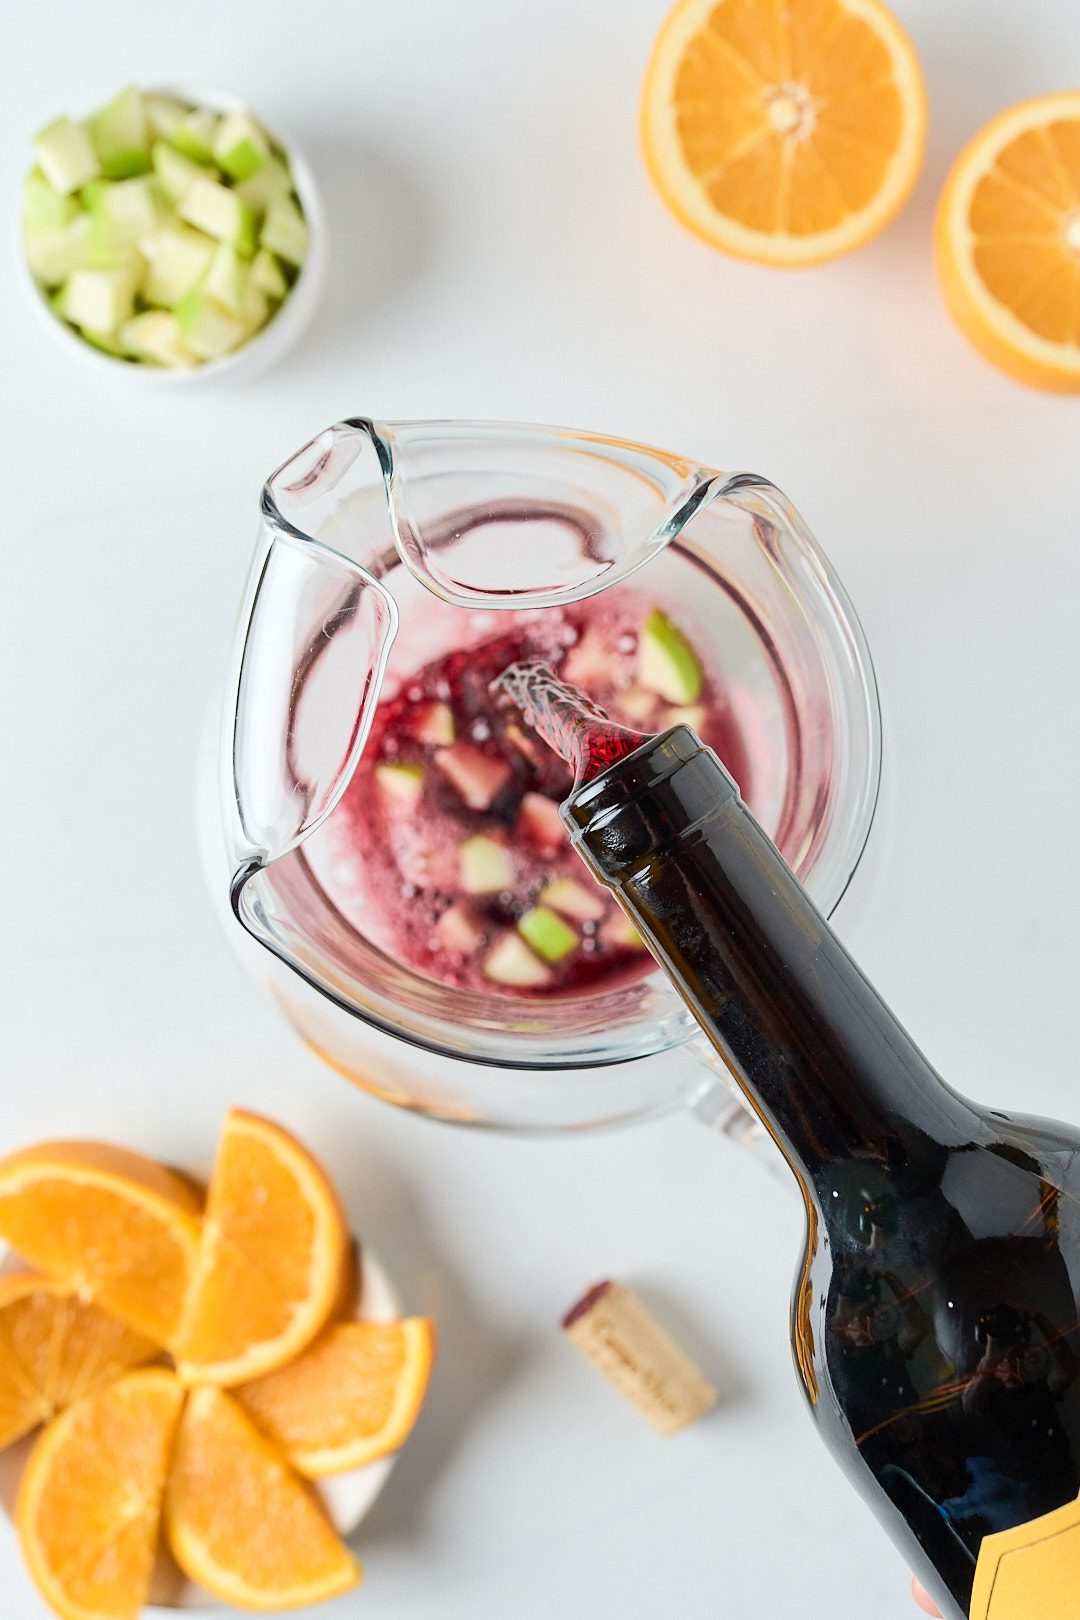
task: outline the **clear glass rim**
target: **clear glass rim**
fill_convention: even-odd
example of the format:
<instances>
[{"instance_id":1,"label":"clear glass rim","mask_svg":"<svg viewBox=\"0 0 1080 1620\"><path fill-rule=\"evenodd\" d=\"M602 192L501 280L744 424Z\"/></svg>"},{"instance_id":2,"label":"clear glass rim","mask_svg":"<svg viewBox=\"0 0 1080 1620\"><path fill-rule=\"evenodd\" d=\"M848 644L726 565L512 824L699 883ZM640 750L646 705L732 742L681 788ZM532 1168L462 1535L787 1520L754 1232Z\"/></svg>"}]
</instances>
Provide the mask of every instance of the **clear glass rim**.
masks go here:
<instances>
[{"instance_id":1,"label":"clear glass rim","mask_svg":"<svg viewBox=\"0 0 1080 1620\"><path fill-rule=\"evenodd\" d=\"M770 504L828 610L830 643L843 648L847 667L842 708L848 717L847 733L857 732L860 752L845 783L842 820L827 827L820 852L826 864L812 867L819 907L830 916L855 875L869 836L879 795L881 768L881 717L876 677L865 634L851 601L816 539L770 481L750 473L725 474L695 466L701 493L684 522L703 505L729 494L752 492ZM509 1034L504 1035L504 1050L489 1053L475 1043L476 1029L492 1026L491 1007L507 1016L506 999L432 986L455 1000L455 1023L471 1029L468 1043L448 1033L449 1014L416 1016L415 1008L397 1007L393 1017L334 989L324 974L278 944L272 925L260 922L247 884L263 865L247 861L236 872L231 888L232 910L244 929L322 996L351 1016L424 1051L482 1066L540 1072L564 1068L601 1068L673 1050L692 1038L697 1029L687 1014L655 1020L648 1040L638 1039L619 1050L612 1042L602 1051L581 1048L587 1033L569 1050L559 1040L559 1014L574 1003L552 999L514 1006L551 1041L551 1049L543 1052L524 1039L511 1051ZM337 428L331 427L312 440L273 474L262 491L262 514L270 529L284 537L334 551L288 518L278 503L275 482L309 450L316 456L310 477L318 476L320 445L329 455ZM377 423L357 416L336 425L366 435L375 448L385 483L389 475L391 455ZM336 550L341 562L372 578L388 560L415 571L388 531L384 557L370 559L370 571ZM589 999L601 1025L606 1001L616 1024L615 992ZM482 433L510 426L477 422L448 424ZM787 561L773 557L773 565L789 576ZM531 431L528 424L512 424L520 434ZM774 668L783 680L783 666L774 656ZM571 430L544 428L536 431L567 433ZM304 861L302 846L293 853Z\"/></svg>"}]
</instances>

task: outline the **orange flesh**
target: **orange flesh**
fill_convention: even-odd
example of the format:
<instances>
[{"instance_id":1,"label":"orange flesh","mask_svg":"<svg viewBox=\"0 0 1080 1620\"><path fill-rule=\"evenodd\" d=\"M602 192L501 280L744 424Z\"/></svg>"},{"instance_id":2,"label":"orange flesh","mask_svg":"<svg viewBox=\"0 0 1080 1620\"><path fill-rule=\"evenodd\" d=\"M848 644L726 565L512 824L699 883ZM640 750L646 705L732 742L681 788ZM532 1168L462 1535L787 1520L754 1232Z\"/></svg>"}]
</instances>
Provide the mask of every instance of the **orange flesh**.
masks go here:
<instances>
[{"instance_id":1,"label":"orange flesh","mask_svg":"<svg viewBox=\"0 0 1080 1620\"><path fill-rule=\"evenodd\" d=\"M976 185L968 212L974 263L988 291L1038 336L1057 344L1080 344L1080 121L1058 121L1024 132L999 154L991 169Z\"/></svg>"},{"instance_id":2,"label":"orange flesh","mask_svg":"<svg viewBox=\"0 0 1080 1620\"><path fill-rule=\"evenodd\" d=\"M52 1142L10 1156L0 1164L0 1234L17 1253L159 1344L168 1345L178 1328L186 1301L198 1239L198 1200L189 1185L140 1155L98 1143Z\"/></svg>"},{"instance_id":3,"label":"orange flesh","mask_svg":"<svg viewBox=\"0 0 1080 1620\"><path fill-rule=\"evenodd\" d=\"M309 1487L294 1474L275 1447L258 1433L230 1395L208 1386L192 1392L183 1415L166 1502L167 1535L175 1558L188 1575L225 1600L247 1607L277 1609L316 1601L356 1585L361 1572Z\"/></svg>"},{"instance_id":4,"label":"orange flesh","mask_svg":"<svg viewBox=\"0 0 1080 1620\"><path fill-rule=\"evenodd\" d=\"M183 1393L173 1374L159 1369L132 1373L102 1393L72 1407L41 1433L22 1478L15 1522L29 1569L49 1605L69 1620L134 1620L147 1597L157 1547L160 1505Z\"/></svg>"},{"instance_id":5,"label":"orange flesh","mask_svg":"<svg viewBox=\"0 0 1080 1620\"><path fill-rule=\"evenodd\" d=\"M788 8L776 0L729 0L712 11L707 28L696 37L676 77L677 123L688 166L719 212L759 231L807 234L825 231L868 203L880 186L899 138L903 113L886 49L865 21L847 16L835 0Z\"/></svg>"},{"instance_id":6,"label":"orange flesh","mask_svg":"<svg viewBox=\"0 0 1080 1620\"><path fill-rule=\"evenodd\" d=\"M102 1390L133 1367L154 1357L158 1349L153 1343L91 1305L68 1293L63 1285L26 1272L0 1280L0 1447L6 1446L75 1401Z\"/></svg>"},{"instance_id":7,"label":"orange flesh","mask_svg":"<svg viewBox=\"0 0 1080 1620\"><path fill-rule=\"evenodd\" d=\"M410 1433L423 1403L434 1353L433 1324L421 1318L392 1322L351 1322L331 1325L298 1359L276 1372L239 1388L236 1396L258 1427L286 1451L299 1470L316 1477L367 1463L398 1448Z\"/></svg>"},{"instance_id":8,"label":"orange flesh","mask_svg":"<svg viewBox=\"0 0 1080 1620\"><path fill-rule=\"evenodd\" d=\"M290 1135L267 1122L235 1110L226 1121L209 1191L200 1260L189 1321L177 1354L182 1375L191 1381L235 1383L282 1364L311 1341L341 1297L347 1258L347 1235L335 1193L318 1165Z\"/></svg>"}]
</instances>

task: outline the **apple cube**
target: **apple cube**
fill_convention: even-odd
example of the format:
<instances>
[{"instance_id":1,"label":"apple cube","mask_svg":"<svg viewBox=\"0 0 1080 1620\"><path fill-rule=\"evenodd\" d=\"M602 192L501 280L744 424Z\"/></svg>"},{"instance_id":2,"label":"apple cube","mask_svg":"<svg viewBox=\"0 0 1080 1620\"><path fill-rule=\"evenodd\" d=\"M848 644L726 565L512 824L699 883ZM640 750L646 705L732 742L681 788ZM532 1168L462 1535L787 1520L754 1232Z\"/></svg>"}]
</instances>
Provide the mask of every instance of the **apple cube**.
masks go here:
<instances>
[{"instance_id":1,"label":"apple cube","mask_svg":"<svg viewBox=\"0 0 1080 1620\"><path fill-rule=\"evenodd\" d=\"M420 741L429 746L440 747L453 744L456 736L455 719L451 708L447 703L431 701L418 705L413 713L411 727L413 735Z\"/></svg>"},{"instance_id":2,"label":"apple cube","mask_svg":"<svg viewBox=\"0 0 1080 1620\"><path fill-rule=\"evenodd\" d=\"M509 931L501 936L485 960L483 968L484 975L493 982L517 988L538 988L550 983L552 976L551 971L529 948L523 939L515 932Z\"/></svg>"},{"instance_id":3,"label":"apple cube","mask_svg":"<svg viewBox=\"0 0 1080 1620\"><path fill-rule=\"evenodd\" d=\"M482 928L463 906L454 903L444 912L436 924L435 932L442 947L449 952L465 956L474 955L483 945L485 936Z\"/></svg>"},{"instance_id":4,"label":"apple cube","mask_svg":"<svg viewBox=\"0 0 1080 1620\"><path fill-rule=\"evenodd\" d=\"M93 347L116 358L126 359L130 358L130 352L123 344L119 336L111 333L96 332L84 328L79 330L81 339Z\"/></svg>"},{"instance_id":5,"label":"apple cube","mask_svg":"<svg viewBox=\"0 0 1080 1620\"><path fill-rule=\"evenodd\" d=\"M152 164L161 189L170 202L176 203L194 180L205 174L205 170L196 162L165 141L157 141L151 149Z\"/></svg>"},{"instance_id":6,"label":"apple cube","mask_svg":"<svg viewBox=\"0 0 1080 1620\"><path fill-rule=\"evenodd\" d=\"M148 310L127 320L120 329L119 337L125 351L141 359L173 369L189 369L198 363L198 358L183 340L178 319L174 314L165 310Z\"/></svg>"},{"instance_id":7,"label":"apple cube","mask_svg":"<svg viewBox=\"0 0 1080 1620\"><path fill-rule=\"evenodd\" d=\"M176 221L140 240L139 247L149 264L143 290L146 300L151 304L172 307L195 285L207 270L217 246L213 239Z\"/></svg>"},{"instance_id":8,"label":"apple cube","mask_svg":"<svg viewBox=\"0 0 1080 1620\"><path fill-rule=\"evenodd\" d=\"M69 224L79 211L78 201L70 195L62 195L52 187L41 172L34 170L26 179L23 186L22 205L22 223L26 237L55 234Z\"/></svg>"},{"instance_id":9,"label":"apple cube","mask_svg":"<svg viewBox=\"0 0 1080 1620\"><path fill-rule=\"evenodd\" d=\"M156 229L160 220L161 210L152 178L144 176L116 182L106 180L94 182L84 190L84 201L95 226L95 238L107 250L136 242Z\"/></svg>"},{"instance_id":10,"label":"apple cube","mask_svg":"<svg viewBox=\"0 0 1080 1620\"><path fill-rule=\"evenodd\" d=\"M478 835L464 841L459 848L459 865L462 888L469 894L499 893L511 887L514 879L514 868L512 858L505 846L487 836Z\"/></svg>"},{"instance_id":11,"label":"apple cube","mask_svg":"<svg viewBox=\"0 0 1080 1620\"><path fill-rule=\"evenodd\" d=\"M205 174L193 179L176 204L176 214L188 223L221 241L229 243L247 257L253 256L256 248L256 219L253 209L231 189Z\"/></svg>"},{"instance_id":12,"label":"apple cube","mask_svg":"<svg viewBox=\"0 0 1080 1620\"><path fill-rule=\"evenodd\" d=\"M110 268L81 268L72 272L62 290L60 307L65 318L79 327L95 333L112 333L132 315L138 276L136 272L124 266Z\"/></svg>"},{"instance_id":13,"label":"apple cube","mask_svg":"<svg viewBox=\"0 0 1080 1620\"><path fill-rule=\"evenodd\" d=\"M288 198L292 191L292 180L289 172L281 158L271 155L260 168L236 185L236 193L260 213L265 213L275 201Z\"/></svg>"},{"instance_id":14,"label":"apple cube","mask_svg":"<svg viewBox=\"0 0 1080 1620\"><path fill-rule=\"evenodd\" d=\"M280 265L272 253L263 248L257 252L252 263L251 276L252 284L276 301L283 300L288 291L288 282Z\"/></svg>"},{"instance_id":15,"label":"apple cube","mask_svg":"<svg viewBox=\"0 0 1080 1620\"><path fill-rule=\"evenodd\" d=\"M706 719L707 711L705 705L687 705L668 708L663 718L665 727L673 727L677 725L685 725L699 733Z\"/></svg>"},{"instance_id":16,"label":"apple cube","mask_svg":"<svg viewBox=\"0 0 1080 1620\"><path fill-rule=\"evenodd\" d=\"M45 178L55 191L67 196L84 185L101 173L101 167L87 131L67 117L61 117L42 130L33 143L34 157Z\"/></svg>"},{"instance_id":17,"label":"apple cube","mask_svg":"<svg viewBox=\"0 0 1080 1620\"><path fill-rule=\"evenodd\" d=\"M658 706L658 699L656 694L641 687L632 687L618 693L613 706L632 724L640 724L648 721Z\"/></svg>"},{"instance_id":18,"label":"apple cube","mask_svg":"<svg viewBox=\"0 0 1080 1620\"><path fill-rule=\"evenodd\" d=\"M637 675L639 683L672 704L682 706L696 703L703 685L703 674L700 663L685 636L660 609L656 608L648 615L639 638Z\"/></svg>"},{"instance_id":19,"label":"apple cube","mask_svg":"<svg viewBox=\"0 0 1080 1620\"><path fill-rule=\"evenodd\" d=\"M151 168L150 139L142 94L136 87L129 87L87 120L88 134L106 178L120 180L146 173Z\"/></svg>"},{"instance_id":20,"label":"apple cube","mask_svg":"<svg viewBox=\"0 0 1080 1620\"><path fill-rule=\"evenodd\" d=\"M242 307L240 312L249 336L266 324L270 311L270 302L265 292L255 284L249 276L244 290Z\"/></svg>"},{"instance_id":21,"label":"apple cube","mask_svg":"<svg viewBox=\"0 0 1080 1620\"><path fill-rule=\"evenodd\" d=\"M507 761L490 756L468 743L460 742L436 752L435 764L469 809L487 811L511 779L512 770Z\"/></svg>"},{"instance_id":22,"label":"apple cube","mask_svg":"<svg viewBox=\"0 0 1080 1620\"><path fill-rule=\"evenodd\" d=\"M414 809L423 791L424 772L420 765L382 763L375 767L374 775L380 793L398 809L405 813Z\"/></svg>"},{"instance_id":23,"label":"apple cube","mask_svg":"<svg viewBox=\"0 0 1080 1620\"><path fill-rule=\"evenodd\" d=\"M36 280L45 287L59 287L74 271L85 263L90 250L92 227L89 217L83 213L77 213L69 223L60 229L49 233L28 237L25 242L25 250L28 267Z\"/></svg>"},{"instance_id":24,"label":"apple cube","mask_svg":"<svg viewBox=\"0 0 1080 1620\"><path fill-rule=\"evenodd\" d=\"M616 908L602 928L600 936L604 942L611 945L643 950L647 949L645 942L631 921L621 909Z\"/></svg>"},{"instance_id":25,"label":"apple cube","mask_svg":"<svg viewBox=\"0 0 1080 1620\"><path fill-rule=\"evenodd\" d=\"M541 904L571 919L581 921L600 921L608 909L603 893L595 887L591 889L570 878L558 878L547 884L538 897Z\"/></svg>"},{"instance_id":26,"label":"apple cube","mask_svg":"<svg viewBox=\"0 0 1080 1620\"><path fill-rule=\"evenodd\" d=\"M240 256L229 243L221 243L216 247L202 282L202 290L233 314L244 319L245 297L250 271L250 264Z\"/></svg>"},{"instance_id":27,"label":"apple cube","mask_svg":"<svg viewBox=\"0 0 1080 1620\"><path fill-rule=\"evenodd\" d=\"M244 324L198 288L193 288L183 296L175 306L175 313L184 342L200 359L209 360L218 358L236 348L247 335Z\"/></svg>"},{"instance_id":28,"label":"apple cube","mask_svg":"<svg viewBox=\"0 0 1080 1620\"><path fill-rule=\"evenodd\" d=\"M565 845L568 835L560 816L558 807L552 800L541 794L532 792L524 795L518 817L518 826L530 843L542 851L552 852Z\"/></svg>"},{"instance_id":29,"label":"apple cube","mask_svg":"<svg viewBox=\"0 0 1080 1620\"><path fill-rule=\"evenodd\" d=\"M219 116L207 108L196 108L186 113L174 128L168 138L178 150L201 165L213 164L213 147L219 121Z\"/></svg>"},{"instance_id":30,"label":"apple cube","mask_svg":"<svg viewBox=\"0 0 1080 1620\"><path fill-rule=\"evenodd\" d=\"M188 104L175 97L162 93L153 92L144 94L143 103L148 133L153 141L168 141L182 121L191 110Z\"/></svg>"},{"instance_id":31,"label":"apple cube","mask_svg":"<svg viewBox=\"0 0 1080 1620\"><path fill-rule=\"evenodd\" d=\"M262 168L270 155L270 143L265 131L249 113L243 111L226 114L218 125L213 144L213 156L219 167L237 181L243 181Z\"/></svg>"},{"instance_id":32,"label":"apple cube","mask_svg":"<svg viewBox=\"0 0 1080 1620\"><path fill-rule=\"evenodd\" d=\"M534 950L547 961L553 963L560 961L577 947L580 937L554 911L545 906L541 905L528 910L517 922L518 932Z\"/></svg>"},{"instance_id":33,"label":"apple cube","mask_svg":"<svg viewBox=\"0 0 1080 1620\"><path fill-rule=\"evenodd\" d=\"M615 668L614 656L611 647L594 627L589 627L583 633L577 643L568 650L561 664L559 672L562 679L587 690L598 685L603 686L611 682Z\"/></svg>"},{"instance_id":34,"label":"apple cube","mask_svg":"<svg viewBox=\"0 0 1080 1620\"><path fill-rule=\"evenodd\" d=\"M275 200L268 207L260 235L261 245L298 268L306 258L310 243L308 227L296 203L286 196Z\"/></svg>"}]
</instances>

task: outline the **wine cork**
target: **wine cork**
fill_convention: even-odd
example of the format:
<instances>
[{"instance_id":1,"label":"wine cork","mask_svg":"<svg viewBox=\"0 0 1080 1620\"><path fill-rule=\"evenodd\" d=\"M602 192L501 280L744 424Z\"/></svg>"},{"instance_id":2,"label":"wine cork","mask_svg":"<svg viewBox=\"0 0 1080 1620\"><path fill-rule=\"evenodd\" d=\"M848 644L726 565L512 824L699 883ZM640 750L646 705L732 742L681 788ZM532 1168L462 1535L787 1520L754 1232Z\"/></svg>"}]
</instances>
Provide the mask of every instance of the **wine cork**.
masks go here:
<instances>
[{"instance_id":1,"label":"wine cork","mask_svg":"<svg viewBox=\"0 0 1080 1620\"><path fill-rule=\"evenodd\" d=\"M619 1283L607 1280L592 1286L564 1318L562 1325L567 1337L624 1397L637 1407L659 1433L671 1434L694 1422L716 1403L716 1390L635 1295Z\"/></svg>"}]
</instances>

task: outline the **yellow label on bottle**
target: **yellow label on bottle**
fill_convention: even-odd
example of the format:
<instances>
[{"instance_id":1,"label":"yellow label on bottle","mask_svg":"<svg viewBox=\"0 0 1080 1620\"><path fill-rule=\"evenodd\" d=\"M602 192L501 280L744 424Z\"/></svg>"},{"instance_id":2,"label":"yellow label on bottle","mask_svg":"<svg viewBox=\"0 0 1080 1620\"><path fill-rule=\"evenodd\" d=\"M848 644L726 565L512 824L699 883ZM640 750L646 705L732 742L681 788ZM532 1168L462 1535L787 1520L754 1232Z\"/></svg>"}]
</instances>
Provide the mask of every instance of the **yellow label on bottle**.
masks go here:
<instances>
[{"instance_id":1,"label":"yellow label on bottle","mask_svg":"<svg viewBox=\"0 0 1080 1620\"><path fill-rule=\"evenodd\" d=\"M1051 1513L1011 1529L987 1536L980 1546L970 1610L970 1620L1080 1620L1080 1499Z\"/></svg>"}]
</instances>

